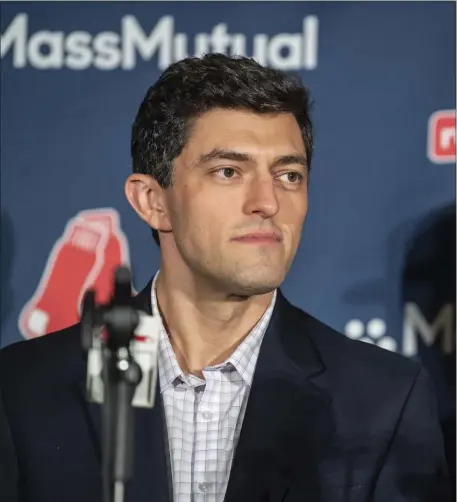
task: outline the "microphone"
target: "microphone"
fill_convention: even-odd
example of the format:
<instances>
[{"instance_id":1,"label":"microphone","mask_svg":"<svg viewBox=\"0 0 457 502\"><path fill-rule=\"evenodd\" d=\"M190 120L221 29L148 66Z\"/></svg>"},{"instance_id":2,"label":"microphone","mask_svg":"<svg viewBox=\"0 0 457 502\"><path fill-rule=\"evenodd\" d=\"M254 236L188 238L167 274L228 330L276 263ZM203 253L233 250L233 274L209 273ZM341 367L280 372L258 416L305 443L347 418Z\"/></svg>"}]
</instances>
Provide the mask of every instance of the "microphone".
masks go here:
<instances>
[{"instance_id":1,"label":"microphone","mask_svg":"<svg viewBox=\"0 0 457 502\"><path fill-rule=\"evenodd\" d=\"M114 294L109 303L105 305L95 305L95 290L89 290L84 297L81 319L81 340L83 348L87 354L86 385L87 401L102 405L102 456L103 502L124 502L125 485L133 476L133 456L134 417L133 408L153 408L155 399L158 359L158 348L160 336L160 322L158 316L151 316L133 307L130 271L125 267L119 267L115 274Z\"/></svg>"},{"instance_id":2,"label":"microphone","mask_svg":"<svg viewBox=\"0 0 457 502\"><path fill-rule=\"evenodd\" d=\"M134 337L129 344L129 351L134 360L140 367L142 376L140 381L136 386L131 405L136 408L154 408L157 376L158 347L160 335L160 325L157 317L148 315L138 310L139 322L134 331ZM94 330L92 346L88 351L86 381L87 398L91 402L100 404L104 403L104 392L105 388L103 376L103 349L108 337L103 327L99 327Z\"/></svg>"}]
</instances>

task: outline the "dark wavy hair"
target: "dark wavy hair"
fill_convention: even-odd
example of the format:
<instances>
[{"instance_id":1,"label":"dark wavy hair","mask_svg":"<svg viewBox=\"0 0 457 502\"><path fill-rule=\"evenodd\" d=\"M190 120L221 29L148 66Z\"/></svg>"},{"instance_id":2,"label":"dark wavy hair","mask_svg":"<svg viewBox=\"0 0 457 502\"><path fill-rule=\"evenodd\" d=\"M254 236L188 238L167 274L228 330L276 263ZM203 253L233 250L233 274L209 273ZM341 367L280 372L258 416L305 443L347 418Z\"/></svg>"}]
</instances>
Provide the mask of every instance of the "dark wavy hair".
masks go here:
<instances>
[{"instance_id":1,"label":"dark wavy hair","mask_svg":"<svg viewBox=\"0 0 457 502\"><path fill-rule=\"evenodd\" d=\"M179 61L169 66L154 85L149 88L140 106L132 128L131 151L133 172L151 175L163 188L167 188L172 184L174 159L180 155L186 143L192 123L199 116L213 109L235 109L248 110L258 113L293 113L301 129L308 163L310 169L313 150L313 133L310 115L310 103L309 92L300 79L284 72L265 67L249 57L231 56L216 53L206 55L200 58L190 57ZM160 245L157 231L153 229L154 240Z\"/></svg>"}]
</instances>

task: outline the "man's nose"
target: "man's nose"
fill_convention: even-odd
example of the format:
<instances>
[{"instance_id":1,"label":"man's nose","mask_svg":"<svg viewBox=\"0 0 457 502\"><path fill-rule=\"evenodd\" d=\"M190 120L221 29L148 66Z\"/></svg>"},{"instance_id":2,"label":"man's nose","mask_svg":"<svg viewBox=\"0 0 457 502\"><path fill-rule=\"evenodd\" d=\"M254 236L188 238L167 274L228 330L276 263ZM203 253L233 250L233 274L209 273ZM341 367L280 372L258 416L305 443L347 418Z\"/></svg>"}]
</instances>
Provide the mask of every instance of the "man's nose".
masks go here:
<instances>
[{"instance_id":1,"label":"man's nose","mask_svg":"<svg viewBox=\"0 0 457 502\"><path fill-rule=\"evenodd\" d=\"M273 217L279 210L279 201L277 195L277 189L274 180L270 177L263 177L260 179L255 179L251 181L248 191L245 204L245 212L248 214L258 214L265 218Z\"/></svg>"}]
</instances>

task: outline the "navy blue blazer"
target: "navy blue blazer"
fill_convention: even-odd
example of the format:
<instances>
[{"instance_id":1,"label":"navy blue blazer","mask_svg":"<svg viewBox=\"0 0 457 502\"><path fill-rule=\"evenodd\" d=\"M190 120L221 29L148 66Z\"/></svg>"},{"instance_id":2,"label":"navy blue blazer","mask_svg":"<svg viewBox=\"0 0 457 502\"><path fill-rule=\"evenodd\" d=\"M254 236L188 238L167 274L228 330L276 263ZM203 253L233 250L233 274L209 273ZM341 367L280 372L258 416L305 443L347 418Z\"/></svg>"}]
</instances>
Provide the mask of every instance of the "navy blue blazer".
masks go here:
<instances>
[{"instance_id":1,"label":"navy blue blazer","mask_svg":"<svg viewBox=\"0 0 457 502\"><path fill-rule=\"evenodd\" d=\"M439 502L446 500L447 469L434 396L428 377L417 363L374 346L348 339L292 305L279 293L273 315L263 341L225 498L226 502ZM78 325L41 338L17 343L0 351L0 502L102 502L100 406L85 401L85 361L81 345ZM169 498L162 404L159 391L154 409L135 409L135 443L134 478L127 487L126 502L167 502ZM136 307L150 312L150 284L136 298Z\"/></svg>"}]
</instances>

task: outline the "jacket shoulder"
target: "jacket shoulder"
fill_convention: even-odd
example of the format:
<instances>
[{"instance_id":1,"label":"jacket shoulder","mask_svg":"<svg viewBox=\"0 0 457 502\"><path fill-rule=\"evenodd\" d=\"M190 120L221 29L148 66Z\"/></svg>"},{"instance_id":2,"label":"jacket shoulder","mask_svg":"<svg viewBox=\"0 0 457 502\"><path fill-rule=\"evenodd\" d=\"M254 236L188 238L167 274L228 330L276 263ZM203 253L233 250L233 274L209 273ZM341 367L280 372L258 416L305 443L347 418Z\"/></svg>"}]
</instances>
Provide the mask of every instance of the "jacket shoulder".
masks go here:
<instances>
[{"instance_id":1,"label":"jacket shoulder","mask_svg":"<svg viewBox=\"0 0 457 502\"><path fill-rule=\"evenodd\" d=\"M16 382L35 381L40 381L54 378L57 374L61 379L65 374L69 374L78 367L80 362L85 360L81 342L79 323L64 329L38 338L16 342L0 350L0 383L2 387L12 385Z\"/></svg>"},{"instance_id":2,"label":"jacket shoulder","mask_svg":"<svg viewBox=\"0 0 457 502\"><path fill-rule=\"evenodd\" d=\"M344 379L356 381L366 377L378 384L392 382L407 381L412 382L421 370L421 365L417 362L402 355L366 342L351 339L307 313L300 309L293 307L296 319L309 336L323 363L328 370Z\"/></svg>"}]
</instances>

